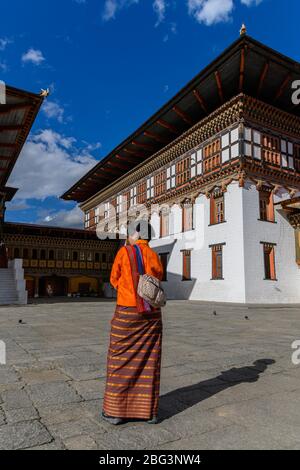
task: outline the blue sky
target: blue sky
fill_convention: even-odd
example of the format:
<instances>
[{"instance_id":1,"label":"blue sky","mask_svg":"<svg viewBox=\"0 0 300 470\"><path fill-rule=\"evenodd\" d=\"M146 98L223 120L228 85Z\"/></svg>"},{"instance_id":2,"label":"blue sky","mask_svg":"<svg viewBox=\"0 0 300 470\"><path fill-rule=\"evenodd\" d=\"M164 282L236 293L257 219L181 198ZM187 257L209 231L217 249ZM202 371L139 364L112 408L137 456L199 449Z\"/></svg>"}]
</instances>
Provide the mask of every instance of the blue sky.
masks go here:
<instances>
[{"instance_id":1,"label":"blue sky","mask_svg":"<svg viewBox=\"0 0 300 470\"><path fill-rule=\"evenodd\" d=\"M242 21L246 23L249 35L300 61L298 29L299 0L162 0L36 0L1 0L0 61L0 78L10 85L36 92L49 87L51 93L37 119L30 137L8 183L20 188L13 203L9 204L6 220L66 226L81 226L83 216L75 204L60 201L58 197L112 149L140 125L226 47L237 38Z\"/></svg>"}]
</instances>

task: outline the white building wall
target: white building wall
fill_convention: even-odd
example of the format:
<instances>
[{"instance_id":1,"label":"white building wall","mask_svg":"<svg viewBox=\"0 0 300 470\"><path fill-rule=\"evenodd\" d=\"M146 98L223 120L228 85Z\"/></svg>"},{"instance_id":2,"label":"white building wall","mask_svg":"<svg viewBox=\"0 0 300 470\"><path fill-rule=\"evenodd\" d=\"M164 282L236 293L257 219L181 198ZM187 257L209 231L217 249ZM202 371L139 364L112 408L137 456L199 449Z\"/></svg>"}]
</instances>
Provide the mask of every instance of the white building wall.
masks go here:
<instances>
[{"instance_id":1,"label":"white building wall","mask_svg":"<svg viewBox=\"0 0 300 470\"><path fill-rule=\"evenodd\" d=\"M163 284L169 299L185 299L207 301L241 303L300 303L300 272L295 259L295 239L294 230L279 209L275 208L276 216L276 223L265 222L259 220L259 195L255 186L249 183L245 188L240 188L237 182L231 182L225 194L225 223L210 226L210 201L203 195L199 196L195 203L194 214L194 230L182 235L182 222L181 209L177 206L173 207L173 228L169 237L154 239L151 244L157 253L169 253L168 272L168 281ZM275 243L275 258L277 281L265 280L263 249L261 242ZM212 255L210 245L225 243L223 247L223 274L224 280L211 280L212 268ZM192 250L191 275L191 281L182 281L182 250ZM159 215L155 212L151 221L159 238ZM275 203L288 197L287 193L275 197Z\"/></svg>"},{"instance_id":2,"label":"white building wall","mask_svg":"<svg viewBox=\"0 0 300 470\"><path fill-rule=\"evenodd\" d=\"M300 270L296 262L295 243L295 237L294 230L289 223L280 207L275 205L275 223L267 222L259 220L259 197L258 192L253 184L247 189L243 189L244 219L245 271L246 299L246 303L300 303ZM265 280L263 252L262 242L276 243L275 252L276 281ZM274 198L275 203L290 197L286 192Z\"/></svg>"},{"instance_id":3,"label":"white building wall","mask_svg":"<svg viewBox=\"0 0 300 470\"><path fill-rule=\"evenodd\" d=\"M173 208L174 218L174 233L169 237L153 240L151 246L159 253L170 253L168 267L168 281L164 285L169 299L183 299L228 302L245 302L245 276L243 260L244 256L243 229L243 203L242 192L237 183L233 182L229 185L225 198L225 215L226 223L210 226L210 201L203 195L199 196L195 203L194 214L194 230L181 234L182 222L181 209L177 207ZM223 258L224 280L211 280L212 270L212 252L209 245L226 243L223 248ZM182 281L182 250L192 250L191 275L191 281ZM157 231L159 227L159 219L156 213L152 218L151 222Z\"/></svg>"}]
</instances>

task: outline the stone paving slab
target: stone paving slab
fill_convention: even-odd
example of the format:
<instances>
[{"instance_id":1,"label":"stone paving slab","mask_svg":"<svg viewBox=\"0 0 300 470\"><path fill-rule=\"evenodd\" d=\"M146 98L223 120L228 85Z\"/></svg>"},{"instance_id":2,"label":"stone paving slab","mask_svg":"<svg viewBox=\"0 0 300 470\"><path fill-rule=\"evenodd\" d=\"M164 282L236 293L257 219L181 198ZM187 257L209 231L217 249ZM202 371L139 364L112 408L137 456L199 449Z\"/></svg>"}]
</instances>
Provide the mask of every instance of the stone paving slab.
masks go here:
<instances>
[{"instance_id":1,"label":"stone paving slab","mask_svg":"<svg viewBox=\"0 0 300 470\"><path fill-rule=\"evenodd\" d=\"M101 420L102 399L104 394L109 328L115 305L110 302L56 302L53 298L50 303L43 302L21 307L0 307L0 339L6 341L8 364L0 367L0 449L70 450L85 449L111 450L144 449L150 450L187 449L300 449L300 367L292 364L292 342L300 338L300 306L244 306L171 301L164 311L164 334L160 410L160 424L153 426L140 422L131 422L116 428ZM21 317L25 325L18 324Z\"/></svg>"}]
</instances>

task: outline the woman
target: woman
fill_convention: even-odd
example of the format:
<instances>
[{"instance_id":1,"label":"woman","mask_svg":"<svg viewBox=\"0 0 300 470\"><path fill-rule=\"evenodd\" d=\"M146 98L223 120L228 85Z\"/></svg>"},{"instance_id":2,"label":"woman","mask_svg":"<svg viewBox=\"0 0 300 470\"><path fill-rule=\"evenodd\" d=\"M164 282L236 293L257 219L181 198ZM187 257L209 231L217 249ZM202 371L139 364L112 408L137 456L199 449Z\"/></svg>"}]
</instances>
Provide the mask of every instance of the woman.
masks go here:
<instances>
[{"instance_id":1,"label":"woman","mask_svg":"<svg viewBox=\"0 0 300 470\"><path fill-rule=\"evenodd\" d=\"M107 380L102 415L105 420L115 425L121 424L127 419L141 419L153 424L157 423L160 380L162 332L162 318L160 309L151 307L147 304L144 310L140 310L141 300L136 291L136 281L138 273L134 272L130 260L130 251L124 246L118 251L111 273L111 283L117 291L117 308L111 324L111 331L107 370ZM158 255L149 247L148 242L151 237L151 226L147 224L148 240L146 240L147 236L140 236L145 226L142 221L129 234L128 243L141 254L145 272L161 280L163 275L163 269Z\"/></svg>"}]
</instances>

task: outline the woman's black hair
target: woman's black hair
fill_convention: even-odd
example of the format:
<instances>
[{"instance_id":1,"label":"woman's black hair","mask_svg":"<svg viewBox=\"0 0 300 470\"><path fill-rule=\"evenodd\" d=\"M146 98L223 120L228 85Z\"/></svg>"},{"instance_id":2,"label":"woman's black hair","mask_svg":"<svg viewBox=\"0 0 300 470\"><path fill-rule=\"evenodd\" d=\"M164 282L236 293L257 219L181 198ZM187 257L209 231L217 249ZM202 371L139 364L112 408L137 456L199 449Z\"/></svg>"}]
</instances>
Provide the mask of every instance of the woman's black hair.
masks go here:
<instances>
[{"instance_id":1,"label":"woman's black hair","mask_svg":"<svg viewBox=\"0 0 300 470\"><path fill-rule=\"evenodd\" d=\"M153 237L153 229L150 223L146 220L141 219L143 220L139 220L129 223L128 228L128 233L129 237L137 233L139 234L139 238L144 240L148 240L150 241Z\"/></svg>"}]
</instances>

